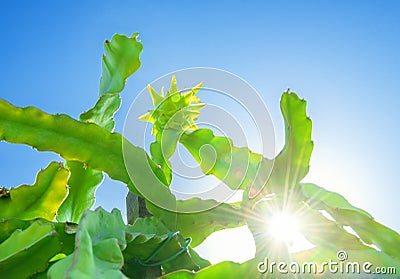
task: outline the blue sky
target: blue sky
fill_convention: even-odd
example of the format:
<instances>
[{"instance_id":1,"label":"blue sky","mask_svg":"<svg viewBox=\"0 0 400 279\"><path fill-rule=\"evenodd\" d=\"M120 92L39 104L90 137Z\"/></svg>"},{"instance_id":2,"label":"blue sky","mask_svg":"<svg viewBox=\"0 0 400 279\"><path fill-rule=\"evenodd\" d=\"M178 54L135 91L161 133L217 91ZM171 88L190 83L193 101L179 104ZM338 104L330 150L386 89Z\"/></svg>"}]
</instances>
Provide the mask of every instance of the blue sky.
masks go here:
<instances>
[{"instance_id":1,"label":"blue sky","mask_svg":"<svg viewBox=\"0 0 400 279\"><path fill-rule=\"evenodd\" d=\"M342 194L354 204L370 212L379 221L400 232L399 205L400 190L398 181L400 152L398 146L400 135L398 124L400 118L398 85L400 74L400 36L400 1L251 1L114 1L79 2L29 1L22 2L1 1L0 6L0 32L2 40L0 47L1 72L0 77L0 97L18 106L34 105L49 113L65 113L75 117L92 106L97 99L104 40L111 38L114 33L131 34L138 30L143 45L142 66L130 79L122 95L124 104L117 116L117 131L122 131L123 123L130 104L146 84L167 73L184 68L200 66L218 68L229 71L245 79L258 91L269 108L276 127L278 147L283 145L283 124L279 109L279 99L282 92L289 88L308 101L308 112L313 120L313 137L315 144L310 173L306 180ZM8 187L33 182L37 171L58 157L49 153L37 153L29 147L0 143L0 185ZM106 179L97 196L97 204L109 209L117 207L123 210L126 190L122 184Z\"/></svg>"}]
</instances>

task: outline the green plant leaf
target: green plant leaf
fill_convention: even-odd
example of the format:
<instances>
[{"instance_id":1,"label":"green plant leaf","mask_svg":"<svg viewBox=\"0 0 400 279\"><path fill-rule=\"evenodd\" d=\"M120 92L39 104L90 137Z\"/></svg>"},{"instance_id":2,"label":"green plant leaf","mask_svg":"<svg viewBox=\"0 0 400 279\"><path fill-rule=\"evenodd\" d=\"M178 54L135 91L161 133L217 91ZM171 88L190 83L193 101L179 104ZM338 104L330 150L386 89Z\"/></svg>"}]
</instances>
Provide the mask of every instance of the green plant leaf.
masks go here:
<instances>
[{"instance_id":1,"label":"green plant leaf","mask_svg":"<svg viewBox=\"0 0 400 279\"><path fill-rule=\"evenodd\" d=\"M375 221L372 217L368 217L367 215L362 212L352 210L344 209L333 209L329 211L329 212L338 224L345 226L350 226L365 243L372 245L376 245L381 251L394 258L400 261L400 234L389 228Z\"/></svg>"},{"instance_id":2,"label":"green plant leaf","mask_svg":"<svg viewBox=\"0 0 400 279\"><path fill-rule=\"evenodd\" d=\"M74 253L56 262L50 269L49 274L50 278L57 278L62 275L71 276L70 278L103 278L101 274L105 274L104 278L121 276L122 272L120 270L124 261L129 263L133 260L146 260L168 237L171 232L158 220L154 218L138 218L133 226L126 226L123 222L119 211L114 209L112 213L108 213L100 208L94 212L90 211L86 211L79 224L76 236L76 248ZM190 270L197 270L200 268L191 257L189 252L186 250L175 258L168 262L163 264L164 270L176 270L180 268L186 268ZM185 243L184 239L180 236L175 236L151 261L160 261L168 258L180 251Z\"/></svg>"},{"instance_id":3,"label":"green plant leaf","mask_svg":"<svg viewBox=\"0 0 400 279\"><path fill-rule=\"evenodd\" d=\"M304 195L306 199L307 204L316 209L325 210L328 208L333 209L341 209L352 210L364 214L370 218L372 217L369 213L359 208L352 206L344 197L337 193L329 191L323 188L311 183L301 183L300 186Z\"/></svg>"},{"instance_id":4,"label":"green plant leaf","mask_svg":"<svg viewBox=\"0 0 400 279\"><path fill-rule=\"evenodd\" d=\"M234 190L243 189L247 189L254 185L256 187L251 191L255 193L266 183L269 174L268 169L270 170L273 162L267 159L262 157L262 155L251 152L248 148L240 148L233 146L231 139L221 136L214 136L212 130L206 129L200 129L190 133L185 133L181 136L180 141L187 149L197 161L205 174L212 174Z\"/></svg>"},{"instance_id":5,"label":"green plant leaf","mask_svg":"<svg viewBox=\"0 0 400 279\"><path fill-rule=\"evenodd\" d=\"M299 229L304 235L307 240L316 245L321 246L329 246L340 249L361 250L373 249L364 245L357 236L349 233L340 226L339 226L333 221L329 220L318 211L310 208L299 210L302 212L301 219L302 224Z\"/></svg>"},{"instance_id":6,"label":"green plant leaf","mask_svg":"<svg viewBox=\"0 0 400 279\"><path fill-rule=\"evenodd\" d=\"M23 230L18 229L13 232L10 237L0 244L0 274L1 278L9 278L11 279L26 278L35 273L43 271L46 269L49 259L62 250L62 246L52 223L42 223L39 221L35 221L27 228Z\"/></svg>"},{"instance_id":7,"label":"green plant leaf","mask_svg":"<svg viewBox=\"0 0 400 279\"><path fill-rule=\"evenodd\" d=\"M130 37L118 34L115 34L111 40L104 43L104 47L106 53L103 57L102 70L102 75L100 83L100 94L114 93L122 91L125 85L125 80L140 67L141 63L139 57L143 49L143 45L137 40L139 33L135 33Z\"/></svg>"},{"instance_id":8,"label":"green plant leaf","mask_svg":"<svg viewBox=\"0 0 400 279\"><path fill-rule=\"evenodd\" d=\"M171 261L167 262L162 265L163 271L164 273L168 273L183 269L191 270L192 271L196 271L205 266L209 266L210 264L209 262L203 259L192 249L188 248L185 252L179 255ZM175 251L180 251L185 245L186 240L181 237L178 237L178 241L179 245L176 246ZM174 251L173 248L170 248L170 251Z\"/></svg>"},{"instance_id":9,"label":"green plant leaf","mask_svg":"<svg viewBox=\"0 0 400 279\"><path fill-rule=\"evenodd\" d=\"M302 100L294 93L285 92L282 96L281 101L281 110L285 121L286 131L286 142L283 149L276 158L274 162L262 157L260 154L253 153L247 148L240 148L233 146L232 141L226 137L218 136L214 136L212 131L207 129L200 129L193 132L183 134L180 141L188 150L200 164L204 173L208 174L212 174L221 180L232 189L246 189L253 184L256 187L247 195L251 197L257 194L265 184L269 177L268 187L264 188L264 194L269 193L275 193L279 194L289 190L295 186L307 174L309 167L309 162L313 146L311 139L312 122L306 114L306 102ZM270 172L272 164L274 165L272 172Z\"/></svg>"},{"instance_id":10,"label":"green plant leaf","mask_svg":"<svg viewBox=\"0 0 400 279\"><path fill-rule=\"evenodd\" d=\"M121 271L123 260L122 250L126 249L125 229L126 225L123 222L121 214L118 210L113 210L111 214L99 208L94 211L85 211L79 224L76 235L76 245L74 253L56 262L49 270L48 274L49 278L126 278Z\"/></svg>"},{"instance_id":11,"label":"green plant leaf","mask_svg":"<svg viewBox=\"0 0 400 279\"><path fill-rule=\"evenodd\" d=\"M131 144L118 133L111 133L95 124L89 123L83 123L75 120L66 115L53 115L47 114L33 107L21 108L15 107L3 100L0 100L0 140L4 140L11 143L27 144L41 151L52 151L57 153L67 160L74 160L84 163L90 168L106 172L112 178L126 183L131 191L140 195L140 193L131 181L125 167L124 158L122 154L122 144L124 140L124 151L129 163L143 175L137 178L139 182L145 185L151 182L155 173L159 180L166 183L164 174L148 156L144 150ZM150 185L156 185L161 183L157 182Z\"/></svg>"},{"instance_id":12,"label":"green plant leaf","mask_svg":"<svg viewBox=\"0 0 400 279\"><path fill-rule=\"evenodd\" d=\"M30 226L37 221L41 224L51 224L56 232L60 242L62 249L58 252L62 253L69 254L73 252L75 239L76 225L72 223L54 223L45 219L23 220L15 218L11 218L7 219L0 220L0 244L7 239L16 231L26 230Z\"/></svg>"},{"instance_id":13,"label":"green plant leaf","mask_svg":"<svg viewBox=\"0 0 400 279\"><path fill-rule=\"evenodd\" d=\"M123 252L126 260L136 259L144 261L154 254L154 255L149 263L161 262L164 271L168 272L183 268L190 270L197 270L205 264L198 255L193 253L195 255L195 259L192 258L191 253L187 249L178 255L178 254L186 244L186 240L179 234L168 240L169 235L174 232L170 231L161 221L153 217L148 217L144 218L138 218L132 226L128 226L127 236L128 246ZM161 245L165 245L157 253L156 252ZM164 263L165 259L171 259ZM201 266L196 263L199 262Z\"/></svg>"},{"instance_id":14,"label":"green plant leaf","mask_svg":"<svg viewBox=\"0 0 400 279\"><path fill-rule=\"evenodd\" d=\"M103 180L103 175L101 171L95 170L85 167L83 163L75 161L67 161L67 166L71 173L71 175L68 181L69 189L68 197L63 202L58 212L57 219L60 223L65 221L78 223L84 211L91 208L95 202L95 193L98 186Z\"/></svg>"},{"instance_id":15,"label":"green plant leaf","mask_svg":"<svg viewBox=\"0 0 400 279\"><path fill-rule=\"evenodd\" d=\"M152 157L152 159L163 171L165 175L167 180L167 183L169 186L172 180L172 172L171 165L169 161L169 159L172 155L171 156L167 158L165 154L162 149L163 144L162 146L161 140L157 140L153 142L150 145L150 153ZM175 143L176 144L169 142L169 148L174 150L175 151L177 139L176 139ZM162 131L157 134L157 138L164 134Z\"/></svg>"},{"instance_id":16,"label":"green plant leaf","mask_svg":"<svg viewBox=\"0 0 400 279\"><path fill-rule=\"evenodd\" d=\"M311 155L313 148L313 143L311 139L312 123L311 119L306 115L306 101L301 99L294 93L287 91L282 95L280 105L284 120L286 129L285 136L286 134L285 146L275 159L273 168L268 185L264 190L278 194L287 192L295 187L305 176L308 172Z\"/></svg>"},{"instance_id":17,"label":"green plant leaf","mask_svg":"<svg viewBox=\"0 0 400 279\"><path fill-rule=\"evenodd\" d=\"M29 279L48 279L47 274L47 270L44 271L39 273L35 273L35 274L29 277Z\"/></svg>"},{"instance_id":18,"label":"green plant leaf","mask_svg":"<svg viewBox=\"0 0 400 279\"><path fill-rule=\"evenodd\" d=\"M236 278L250 278L254 279L261 278L265 278L265 275L258 272L257 267L259 261L254 259L241 264L233 262L228 261L219 263L205 268L197 272L187 271L179 271L164 275L160 278L167 279L203 279Z\"/></svg>"},{"instance_id":19,"label":"green plant leaf","mask_svg":"<svg viewBox=\"0 0 400 279\"><path fill-rule=\"evenodd\" d=\"M305 184L301 184L301 187L306 198L307 198L306 202L313 208L326 211L334 218L338 225L343 226L349 226L356 232L363 242L371 245L374 244L387 254L400 260L400 253L398 247L400 247L400 235L396 232L385 226L375 221L371 215L362 209L352 206L344 197L337 193L328 191L320 187L310 183Z\"/></svg>"},{"instance_id":20,"label":"green plant leaf","mask_svg":"<svg viewBox=\"0 0 400 279\"><path fill-rule=\"evenodd\" d=\"M161 208L149 203L147 203L148 210L158 218L172 231L179 230L184 236L192 238L192 246L195 247L201 243L207 236L216 231L226 228L232 228L241 226L245 224L245 218L239 209L226 204L211 200L202 200L197 198L186 200L179 200L176 202L177 206L177 212L172 212ZM198 210L204 210L204 208L210 208L209 210L193 213L180 213L183 212L192 212Z\"/></svg>"},{"instance_id":21,"label":"green plant leaf","mask_svg":"<svg viewBox=\"0 0 400 279\"><path fill-rule=\"evenodd\" d=\"M190 247L188 247L188 250L193 260L200 268L201 269L211 265L211 263L207 260L202 258L195 250Z\"/></svg>"},{"instance_id":22,"label":"green plant leaf","mask_svg":"<svg viewBox=\"0 0 400 279\"><path fill-rule=\"evenodd\" d=\"M48 220L53 220L55 217L58 209L68 193L67 186L67 182L69 175L69 171L59 163L55 162L52 162L43 170L38 173L35 183L33 186L23 185L9 190L9 196L0 198L0 218L11 218L13 217L27 220L37 218L44 218Z\"/></svg>"},{"instance_id":23,"label":"green plant leaf","mask_svg":"<svg viewBox=\"0 0 400 279\"><path fill-rule=\"evenodd\" d=\"M283 115L285 127L285 144L282 150L275 158L273 168L266 185L255 199L249 201L245 194L242 206L250 210L260 206L259 202L262 202L262 207L266 207L264 215L263 209L257 213L255 218L248 218L248 225L253 234L256 244L256 254L259 255L266 252L271 241L270 236L266 236L263 232L264 228L263 221L268 213L285 210L296 212L295 207L300 207L301 197L300 190L298 186L299 182L308 173L313 144L311 140L312 122L306 113L306 102L302 100L294 93L287 91L282 95L280 106ZM331 222L317 212L306 209L304 219L309 218L309 222L313 223L313 229L304 228L305 237L314 244L323 242L328 240L332 241L339 237L340 242L355 241L356 244L362 245L357 238L338 228ZM273 208L269 209L271 202L268 202L270 198L264 201L264 197L270 197L272 193L275 194L272 202ZM286 248L281 245L277 245L277 250L283 252ZM261 168L261 173L266 172ZM321 223L315 222L320 219Z\"/></svg>"},{"instance_id":24,"label":"green plant leaf","mask_svg":"<svg viewBox=\"0 0 400 279\"><path fill-rule=\"evenodd\" d=\"M119 109L121 105L122 101L120 95L114 93L105 94L100 96L94 107L80 115L80 120L84 122L91 123L95 123L107 130L110 131L114 130L115 126L115 122L114 115Z\"/></svg>"},{"instance_id":25,"label":"green plant leaf","mask_svg":"<svg viewBox=\"0 0 400 279\"><path fill-rule=\"evenodd\" d=\"M102 68L102 74L100 82L100 97L95 106L90 110L80 115L81 121L95 123L111 132L114 128L115 124L114 115L121 105L121 99L118 93L120 93L124 88L126 79L140 67L141 63L139 57L143 49L143 45L137 40L138 33L134 33L131 37L115 34L111 40L104 43L105 55L103 55Z\"/></svg>"},{"instance_id":26,"label":"green plant leaf","mask_svg":"<svg viewBox=\"0 0 400 279\"><path fill-rule=\"evenodd\" d=\"M103 58L103 72L100 85L100 97L95 106L91 109L80 116L81 121L90 123L94 123L104 128L109 131L113 131L115 124L114 116L120 107L121 103L121 99L118 93L122 91L124 87L126 79L140 67L140 61L139 57L143 47L141 43L137 41L137 34L135 33L131 38L121 35L114 35L111 41L105 41L105 50L106 54ZM86 209L90 209L93 205L95 201L95 193L97 188L103 180L103 175L101 171L91 169L79 162L70 161L66 162L71 172L71 176L69 180L69 194L60 209L58 220L63 221L78 222Z\"/></svg>"},{"instance_id":27,"label":"green plant leaf","mask_svg":"<svg viewBox=\"0 0 400 279\"><path fill-rule=\"evenodd\" d=\"M114 115L121 105L121 99L118 93L122 91L125 85L125 80L140 67L141 63L139 57L142 51L143 47L141 43L137 41L138 33L134 33L131 37L115 34L111 40L104 43L105 55L103 55L102 72L102 76L100 82L100 97L95 106L90 110L80 115L81 121L95 123L110 131L114 129L115 124Z\"/></svg>"},{"instance_id":28,"label":"green plant leaf","mask_svg":"<svg viewBox=\"0 0 400 279\"><path fill-rule=\"evenodd\" d=\"M1 243L7 239L14 231L18 229L23 230L27 228L31 225L33 221L22 220L20 219L15 218L11 218L9 219L2 219L0 222L0 243Z\"/></svg>"}]
</instances>

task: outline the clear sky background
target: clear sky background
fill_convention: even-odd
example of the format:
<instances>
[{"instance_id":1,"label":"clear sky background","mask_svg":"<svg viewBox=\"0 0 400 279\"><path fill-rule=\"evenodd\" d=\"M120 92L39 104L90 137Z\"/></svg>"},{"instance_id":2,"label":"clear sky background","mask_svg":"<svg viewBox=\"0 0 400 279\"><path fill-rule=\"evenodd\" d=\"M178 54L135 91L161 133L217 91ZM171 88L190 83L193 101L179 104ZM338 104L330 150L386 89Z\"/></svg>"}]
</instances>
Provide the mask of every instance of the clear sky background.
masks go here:
<instances>
[{"instance_id":1,"label":"clear sky background","mask_svg":"<svg viewBox=\"0 0 400 279\"><path fill-rule=\"evenodd\" d=\"M368 211L379 221L400 232L399 180L400 134L398 125L400 118L398 83L400 79L400 1L324 1L71 1L0 1L0 8L0 72L0 97L18 106L32 105L50 113L66 113L76 118L95 103L97 98L104 41L116 33L131 34L138 30L143 46L142 67L130 78L122 95L123 105L117 116L117 131L121 131L129 105L146 84L167 73L183 68L200 66L224 69L244 78L259 92L269 108L276 127L278 147L283 146L283 124L279 109L280 94L289 87L308 101L308 112L313 121L313 137L315 144L310 173L306 180L342 194L352 203ZM45 167L50 160L59 160L58 156L48 153L39 153L28 147L20 145L11 145L1 142L0 147L0 186L12 187L23 183L32 184L38 170ZM124 211L126 187L107 178L98 192L96 204L109 210L116 207Z\"/></svg>"}]
</instances>

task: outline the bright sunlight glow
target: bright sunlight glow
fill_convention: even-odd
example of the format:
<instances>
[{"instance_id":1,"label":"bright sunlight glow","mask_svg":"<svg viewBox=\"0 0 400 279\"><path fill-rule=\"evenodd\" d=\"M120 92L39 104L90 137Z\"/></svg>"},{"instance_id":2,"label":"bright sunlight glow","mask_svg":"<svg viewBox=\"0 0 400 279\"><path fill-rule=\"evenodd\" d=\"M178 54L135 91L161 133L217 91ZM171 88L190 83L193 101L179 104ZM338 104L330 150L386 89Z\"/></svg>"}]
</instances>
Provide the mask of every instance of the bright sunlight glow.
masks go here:
<instances>
[{"instance_id":1,"label":"bright sunlight glow","mask_svg":"<svg viewBox=\"0 0 400 279\"><path fill-rule=\"evenodd\" d=\"M266 223L266 229L269 234L278 242L285 242L287 245L290 253L296 252L312 248L314 246L309 242L307 241L300 231L300 220L294 215L290 213L286 212L276 212Z\"/></svg>"},{"instance_id":2,"label":"bright sunlight glow","mask_svg":"<svg viewBox=\"0 0 400 279\"><path fill-rule=\"evenodd\" d=\"M279 213L275 213L272 217L267 223L267 229L270 234L277 240L285 242L289 244L293 242L295 236L298 231L298 222L294 216L284 212Z\"/></svg>"},{"instance_id":3,"label":"bright sunlight glow","mask_svg":"<svg viewBox=\"0 0 400 279\"><path fill-rule=\"evenodd\" d=\"M214 264L224 261L233 261L242 263L254 257L255 251L255 246L252 235L247 226L231 229L227 229L213 233L201 244L194 249L203 257L207 259L213 264ZM300 217L292 213L273 212L272 216L265 221L265 231L272 236L278 242L286 242L289 253L294 253L312 248L315 246L307 241L304 236L300 233L301 219Z\"/></svg>"}]
</instances>

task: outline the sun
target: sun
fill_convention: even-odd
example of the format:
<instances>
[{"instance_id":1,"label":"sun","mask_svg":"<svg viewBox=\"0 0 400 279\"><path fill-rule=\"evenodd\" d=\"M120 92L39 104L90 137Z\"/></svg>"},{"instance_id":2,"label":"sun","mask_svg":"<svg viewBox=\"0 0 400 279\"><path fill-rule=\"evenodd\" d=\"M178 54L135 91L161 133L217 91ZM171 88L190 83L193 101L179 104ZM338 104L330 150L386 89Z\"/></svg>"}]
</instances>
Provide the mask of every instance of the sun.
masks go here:
<instances>
[{"instance_id":1,"label":"sun","mask_svg":"<svg viewBox=\"0 0 400 279\"><path fill-rule=\"evenodd\" d=\"M288 252L291 253L300 251L308 249L314 247L311 243L307 241L303 235L300 230L301 223L301 219L292 212L279 211L281 212L275 212L266 220L265 225L265 229L268 236L270 236L273 241L277 243L285 243L288 248Z\"/></svg>"},{"instance_id":2,"label":"sun","mask_svg":"<svg viewBox=\"0 0 400 279\"><path fill-rule=\"evenodd\" d=\"M280 212L274 214L266 223L267 227L266 229L269 235L276 240L281 242L285 242L289 244L293 242L295 237L298 232L298 220L291 214L284 212Z\"/></svg>"}]
</instances>

